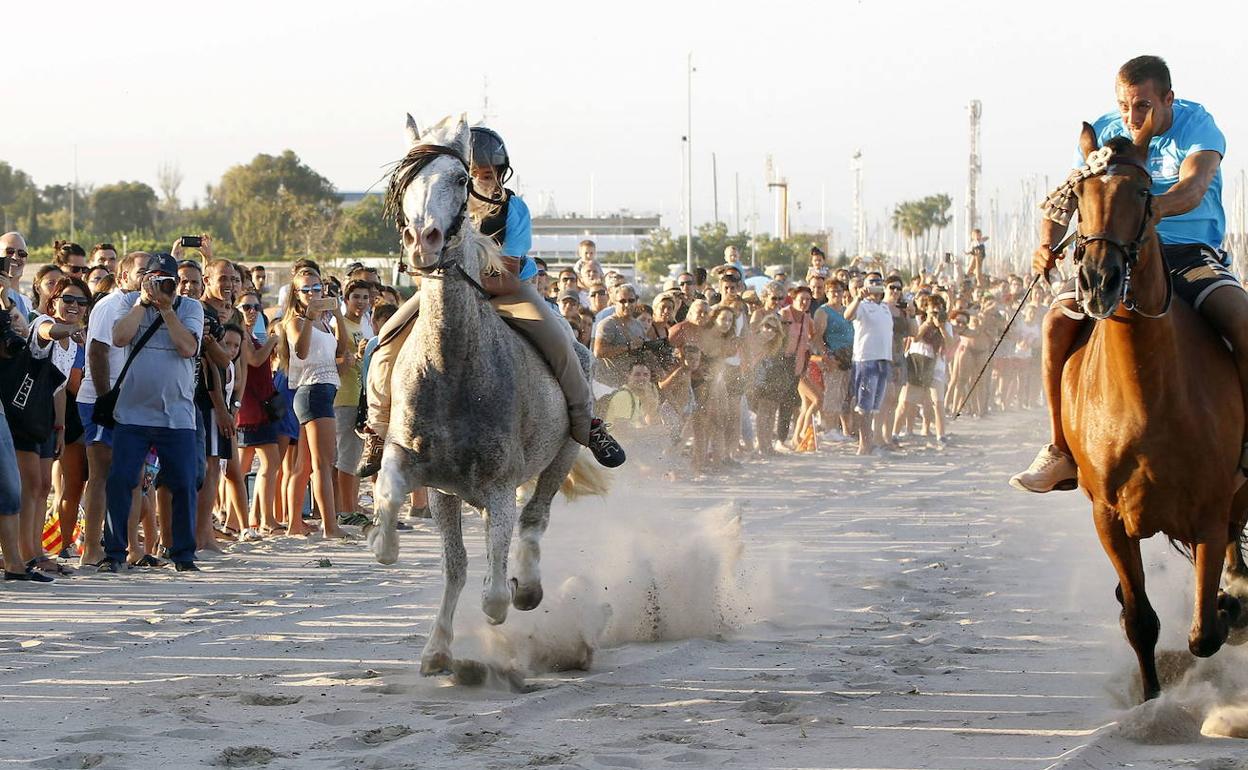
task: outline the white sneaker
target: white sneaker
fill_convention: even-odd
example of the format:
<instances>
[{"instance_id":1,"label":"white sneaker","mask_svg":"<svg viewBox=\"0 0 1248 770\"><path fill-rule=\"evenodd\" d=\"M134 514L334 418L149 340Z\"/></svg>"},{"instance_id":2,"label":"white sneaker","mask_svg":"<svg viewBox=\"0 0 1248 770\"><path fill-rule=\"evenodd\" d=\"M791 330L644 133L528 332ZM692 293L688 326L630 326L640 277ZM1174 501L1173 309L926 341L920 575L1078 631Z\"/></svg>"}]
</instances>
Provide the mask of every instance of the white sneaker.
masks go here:
<instances>
[{"instance_id":1,"label":"white sneaker","mask_svg":"<svg viewBox=\"0 0 1248 770\"><path fill-rule=\"evenodd\" d=\"M1041 449L1027 470L1010 478L1009 482L1011 486L1022 491L1043 493L1055 490L1066 491L1074 490L1077 486L1077 467L1071 457L1057 449L1055 445L1050 444Z\"/></svg>"}]
</instances>

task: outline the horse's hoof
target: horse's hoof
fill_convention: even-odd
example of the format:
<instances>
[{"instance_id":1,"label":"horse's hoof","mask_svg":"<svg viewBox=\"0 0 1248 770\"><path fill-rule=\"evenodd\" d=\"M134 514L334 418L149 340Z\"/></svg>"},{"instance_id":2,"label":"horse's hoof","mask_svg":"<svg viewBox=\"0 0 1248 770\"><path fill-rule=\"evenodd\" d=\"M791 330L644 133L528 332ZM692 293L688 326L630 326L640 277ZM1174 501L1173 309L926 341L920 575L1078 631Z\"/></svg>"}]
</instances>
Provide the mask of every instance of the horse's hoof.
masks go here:
<instances>
[{"instance_id":1,"label":"horse's hoof","mask_svg":"<svg viewBox=\"0 0 1248 770\"><path fill-rule=\"evenodd\" d=\"M383 527L372 528L367 534L368 544L378 562L385 565L393 564L397 561L399 553L398 538L391 532L388 537Z\"/></svg>"},{"instance_id":2,"label":"horse's hoof","mask_svg":"<svg viewBox=\"0 0 1248 770\"><path fill-rule=\"evenodd\" d=\"M1218 610L1214 628L1210 634L1195 637L1189 636L1189 650L1195 656L1204 658L1211 657L1221 648L1227 638L1229 631L1228 614L1223 610Z\"/></svg>"},{"instance_id":3,"label":"horse's hoof","mask_svg":"<svg viewBox=\"0 0 1248 770\"><path fill-rule=\"evenodd\" d=\"M453 673L453 659L449 653L438 652L422 656L420 674L426 677L432 676L447 675Z\"/></svg>"},{"instance_id":4,"label":"horse's hoof","mask_svg":"<svg viewBox=\"0 0 1248 770\"><path fill-rule=\"evenodd\" d=\"M540 583L531 588L521 588L518 583L517 579L513 578L510 580L512 588L512 606L521 611L530 611L537 608L540 604L543 598L543 590Z\"/></svg>"},{"instance_id":5,"label":"horse's hoof","mask_svg":"<svg viewBox=\"0 0 1248 770\"><path fill-rule=\"evenodd\" d=\"M488 622L492 625L500 625L505 622L510 604L510 596L496 597L491 598L487 596L483 598L482 605L483 612L486 616Z\"/></svg>"},{"instance_id":6,"label":"horse's hoof","mask_svg":"<svg viewBox=\"0 0 1248 770\"><path fill-rule=\"evenodd\" d=\"M1220 592L1218 596L1218 608L1226 613L1229 625L1233 628L1242 628L1248 625L1248 613L1243 612L1243 607L1240 599L1227 593Z\"/></svg>"}]
</instances>

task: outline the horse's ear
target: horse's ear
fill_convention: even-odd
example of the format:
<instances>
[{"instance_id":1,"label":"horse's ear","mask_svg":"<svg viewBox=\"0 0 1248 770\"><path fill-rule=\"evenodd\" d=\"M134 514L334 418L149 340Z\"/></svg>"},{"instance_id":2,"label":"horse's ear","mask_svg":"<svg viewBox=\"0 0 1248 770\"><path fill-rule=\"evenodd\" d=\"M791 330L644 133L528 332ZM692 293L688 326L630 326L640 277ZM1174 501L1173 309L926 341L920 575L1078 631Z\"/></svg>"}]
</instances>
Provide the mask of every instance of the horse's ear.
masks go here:
<instances>
[{"instance_id":1,"label":"horse's ear","mask_svg":"<svg viewBox=\"0 0 1248 770\"><path fill-rule=\"evenodd\" d=\"M409 148L418 145L421 137L416 122L409 112L406 116L405 132L409 143Z\"/></svg>"},{"instance_id":2,"label":"horse's ear","mask_svg":"<svg viewBox=\"0 0 1248 770\"><path fill-rule=\"evenodd\" d=\"M1086 122L1083 122L1080 140L1080 149L1085 161L1091 153L1098 149L1098 142L1096 133L1092 126Z\"/></svg>"},{"instance_id":3,"label":"horse's ear","mask_svg":"<svg viewBox=\"0 0 1248 770\"><path fill-rule=\"evenodd\" d=\"M468 124L466 113L461 113L456 127L456 131L454 137L454 144L460 151L463 158L470 160L471 156L471 130Z\"/></svg>"}]
</instances>

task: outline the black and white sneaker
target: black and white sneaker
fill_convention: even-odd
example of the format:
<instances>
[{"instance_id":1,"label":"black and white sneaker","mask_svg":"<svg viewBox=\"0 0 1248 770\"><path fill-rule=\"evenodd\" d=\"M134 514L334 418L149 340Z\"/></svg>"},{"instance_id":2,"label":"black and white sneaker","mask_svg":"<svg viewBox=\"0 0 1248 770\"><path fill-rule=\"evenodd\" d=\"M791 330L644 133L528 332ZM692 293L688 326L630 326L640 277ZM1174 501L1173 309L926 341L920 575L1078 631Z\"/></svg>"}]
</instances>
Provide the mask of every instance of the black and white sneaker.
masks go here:
<instances>
[{"instance_id":1,"label":"black and white sneaker","mask_svg":"<svg viewBox=\"0 0 1248 770\"><path fill-rule=\"evenodd\" d=\"M50 583L55 579L32 567L27 566L22 572L10 572L6 570L4 573L4 580L9 581L25 581L43 583Z\"/></svg>"},{"instance_id":2,"label":"black and white sneaker","mask_svg":"<svg viewBox=\"0 0 1248 770\"><path fill-rule=\"evenodd\" d=\"M626 456L622 447L608 432L608 426L599 418L594 418L591 422L590 439L588 447L600 465L610 468L618 467L625 462Z\"/></svg>"}]
</instances>

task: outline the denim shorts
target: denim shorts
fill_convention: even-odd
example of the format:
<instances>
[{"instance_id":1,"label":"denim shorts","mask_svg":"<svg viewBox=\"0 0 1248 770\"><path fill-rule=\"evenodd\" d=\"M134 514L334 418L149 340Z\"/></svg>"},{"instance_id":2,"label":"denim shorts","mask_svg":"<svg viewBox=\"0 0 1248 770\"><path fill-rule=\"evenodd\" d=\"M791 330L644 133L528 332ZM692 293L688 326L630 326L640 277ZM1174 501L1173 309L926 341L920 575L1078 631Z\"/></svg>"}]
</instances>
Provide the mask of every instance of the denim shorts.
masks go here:
<instances>
[{"instance_id":1,"label":"denim shorts","mask_svg":"<svg viewBox=\"0 0 1248 770\"><path fill-rule=\"evenodd\" d=\"M112 444L112 430L96 425L93 420L94 403L78 403L77 408L84 430L84 441L89 446L96 443L102 443L111 448Z\"/></svg>"},{"instance_id":2,"label":"denim shorts","mask_svg":"<svg viewBox=\"0 0 1248 770\"><path fill-rule=\"evenodd\" d=\"M3 411L0 407L0 516L18 515L21 505L21 482L12 437L6 420L3 415Z\"/></svg>"},{"instance_id":3,"label":"denim shorts","mask_svg":"<svg viewBox=\"0 0 1248 770\"><path fill-rule=\"evenodd\" d=\"M878 412L884 399L892 367L891 360L873 360L871 361L853 361L853 390L855 394L855 411L864 414L872 414Z\"/></svg>"},{"instance_id":4,"label":"denim shorts","mask_svg":"<svg viewBox=\"0 0 1248 770\"><path fill-rule=\"evenodd\" d=\"M238 429L238 443L240 447L253 447L278 443L278 428L277 423L269 422L264 424Z\"/></svg>"},{"instance_id":5,"label":"denim shorts","mask_svg":"<svg viewBox=\"0 0 1248 770\"><path fill-rule=\"evenodd\" d=\"M293 404L295 414L300 425L316 419L335 419L334 403L338 388L332 384L324 383L300 386L296 391Z\"/></svg>"}]
</instances>

